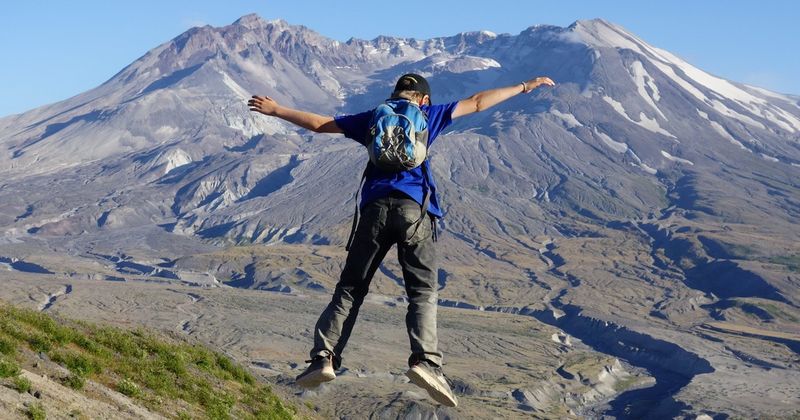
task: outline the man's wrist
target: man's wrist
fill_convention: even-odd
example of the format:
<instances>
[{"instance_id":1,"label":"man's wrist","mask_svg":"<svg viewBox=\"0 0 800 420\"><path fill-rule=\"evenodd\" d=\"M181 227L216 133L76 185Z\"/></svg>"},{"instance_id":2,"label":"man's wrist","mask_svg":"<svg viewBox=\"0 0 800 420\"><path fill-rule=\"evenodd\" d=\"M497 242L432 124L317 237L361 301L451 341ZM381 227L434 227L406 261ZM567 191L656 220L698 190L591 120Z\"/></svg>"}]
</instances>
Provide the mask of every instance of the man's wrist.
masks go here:
<instances>
[{"instance_id":1,"label":"man's wrist","mask_svg":"<svg viewBox=\"0 0 800 420\"><path fill-rule=\"evenodd\" d=\"M280 105L275 105L275 106L272 111L271 116L282 118L282 117L285 113L286 112L282 112L286 109Z\"/></svg>"},{"instance_id":2,"label":"man's wrist","mask_svg":"<svg viewBox=\"0 0 800 420\"><path fill-rule=\"evenodd\" d=\"M523 82L519 83L522 85L522 93L523 93L527 92L528 88L527 90L527 83L523 81Z\"/></svg>"}]
</instances>

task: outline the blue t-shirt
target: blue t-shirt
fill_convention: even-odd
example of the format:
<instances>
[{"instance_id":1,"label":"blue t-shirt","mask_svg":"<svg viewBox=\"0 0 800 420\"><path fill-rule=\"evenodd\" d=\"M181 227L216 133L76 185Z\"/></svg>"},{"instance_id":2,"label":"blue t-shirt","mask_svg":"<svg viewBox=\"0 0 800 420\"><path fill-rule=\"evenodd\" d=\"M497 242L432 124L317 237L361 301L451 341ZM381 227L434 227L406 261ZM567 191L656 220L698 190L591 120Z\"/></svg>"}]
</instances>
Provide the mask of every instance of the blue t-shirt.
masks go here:
<instances>
[{"instance_id":1,"label":"blue t-shirt","mask_svg":"<svg viewBox=\"0 0 800 420\"><path fill-rule=\"evenodd\" d=\"M367 166L365 183L361 194L361 206L377 199L385 197L396 191L404 193L422 205L426 186L423 173L422 166L406 171L395 173L383 172L370 163ZM367 111L361 113L335 117L335 121L346 137L353 139L367 147L369 126L373 111ZM452 123L451 115L458 102L452 102L444 105L421 106L421 109L428 115L428 150L444 128ZM426 167L429 178L427 185L430 189L430 198L428 212L437 217L443 216L436 194L436 188L427 159L423 163Z\"/></svg>"}]
</instances>

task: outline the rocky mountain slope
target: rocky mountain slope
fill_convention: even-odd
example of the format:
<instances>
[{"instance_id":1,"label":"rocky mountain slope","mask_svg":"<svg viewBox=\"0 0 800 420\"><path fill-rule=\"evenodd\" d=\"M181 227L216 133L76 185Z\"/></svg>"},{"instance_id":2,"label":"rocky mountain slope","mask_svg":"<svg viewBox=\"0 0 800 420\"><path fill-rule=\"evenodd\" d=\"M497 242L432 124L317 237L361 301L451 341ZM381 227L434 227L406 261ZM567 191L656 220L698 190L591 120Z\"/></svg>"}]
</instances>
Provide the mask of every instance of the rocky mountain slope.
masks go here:
<instances>
[{"instance_id":1,"label":"rocky mountain slope","mask_svg":"<svg viewBox=\"0 0 800 420\"><path fill-rule=\"evenodd\" d=\"M197 27L156 48L95 89L64 101L0 120L0 262L12 271L78 279L141 280L208 286L227 286L324 297L338 278L356 187L366 156L357 143L337 136L315 135L246 110L250 94L264 94L290 106L331 114L364 111L387 96L399 74L415 70L430 78L434 102L454 101L489 87L511 84L535 75L550 75L559 85L516 97L486 112L459 119L432 148L433 170L443 192L441 306L521 315L529 322L550 324L601 353L648 372L657 385L620 394L610 402L572 412L651 415L698 413L739 415L782 414L797 408L798 366L800 240L800 98L720 79L602 19L577 22L566 28L538 25L515 35L474 32L427 40L389 38L337 42L302 27L249 15L224 28ZM387 260L372 288L377 297L402 295L400 269ZM533 397L519 398L515 402L546 413Z\"/></svg>"}]
</instances>

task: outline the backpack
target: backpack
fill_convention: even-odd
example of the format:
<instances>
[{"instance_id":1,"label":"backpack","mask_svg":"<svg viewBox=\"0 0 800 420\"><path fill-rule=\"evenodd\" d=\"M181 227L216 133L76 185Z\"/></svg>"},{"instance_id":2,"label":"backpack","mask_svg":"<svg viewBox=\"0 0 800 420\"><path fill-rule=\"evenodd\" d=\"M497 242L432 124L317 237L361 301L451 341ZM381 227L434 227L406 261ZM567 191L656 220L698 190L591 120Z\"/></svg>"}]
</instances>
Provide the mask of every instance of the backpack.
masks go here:
<instances>
[{"instance_id":1,"label":"backpack","mask_svg":"<svg viewBox=\"0 0 800 420\"><path fill-rule=\"evenodd\" d=\"M380 169L389 172L399 172L413 169L421 165L427 157L428 130L427 117L416 103L403 99L391 99L375 108L370 123L367 147L371 163Z\"/></svg>"},{"instance_id":2,"label":"backpack","mask_svg":"<svg viewBox=\"0 0 800 420\"><path fill-rule=\"evenodd\" d=\"M420 108L417 104L405 99L389 99L375 109L370 122L370 128L367 135L367 146L370 162L379 169L388 172L402 172L421 166L426 184L429 177L425 163L427 155L428 129L427 115ZM358 193L361 189L367 174L368 166L363 174L356 196L355 212L349 238L345 248L349 251L354 238L359 219ZM427 213L430 197L430 188L426 189L420 218L417 222L417 229ZM431 220L434 238L436 240L435 220L431 215Z\"/></svg>"}]
</instances>

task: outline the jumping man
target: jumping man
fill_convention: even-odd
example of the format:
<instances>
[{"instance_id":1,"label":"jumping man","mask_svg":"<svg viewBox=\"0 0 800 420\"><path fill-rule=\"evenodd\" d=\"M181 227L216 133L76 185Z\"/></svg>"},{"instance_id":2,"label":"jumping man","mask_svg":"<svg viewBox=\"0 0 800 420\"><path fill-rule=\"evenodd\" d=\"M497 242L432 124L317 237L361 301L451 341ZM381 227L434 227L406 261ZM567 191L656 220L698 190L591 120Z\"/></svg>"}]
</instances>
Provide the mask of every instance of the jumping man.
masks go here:
<instances>
[{"instance_id":1,"label":"jumping man","mask_svg":"<svg viewBox=\"0 0 800 420\"><path fill-rule=\"evenodd\" d=\"M392 245L397 245L397 256L402 269L408 301L406 323L411 350L406 374L414 384L425 389L435 401L454 408L458 402L442 371L442 354L438 349L437 328L437 258L435 246L436 232L435 220L442 216L428 160L424 160L420 165L408 170L386 171L372 163L368 164L364 174L360 211L362 217L357 223L349 241L346 262L330 302L317 321L310 365L295 381L301 386L310 388L335 379L335 370L340 368L342 354L374 274ZM431 92L427 79L417 74L406 74L399 79L389 101L403 102L422 111L427 131L427 148L431 146L437 137L454 119L473 113L483 111L516 95L530 92L540 86L554 86L554 82L546 77L538 77L514 85L482 91L460 101L439 105L431 105ZM340 133L368 147L372 146L376 111L371 110L357 114L333 117L298 110L283 106L267 96L253 96L248 103L250 110L282 119L317 133ZM428 216L432 223L425 223Z\"/></svg>"}]
</instances>

